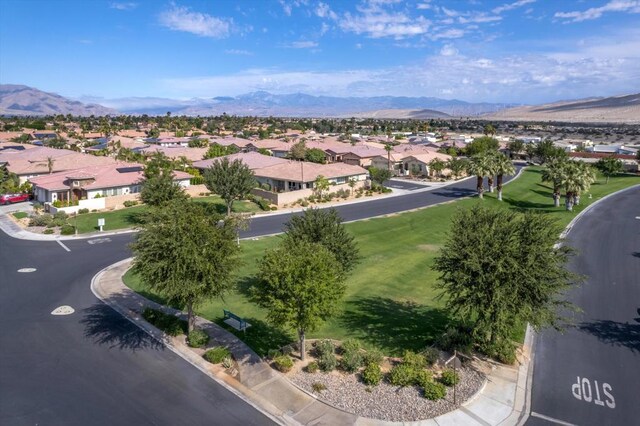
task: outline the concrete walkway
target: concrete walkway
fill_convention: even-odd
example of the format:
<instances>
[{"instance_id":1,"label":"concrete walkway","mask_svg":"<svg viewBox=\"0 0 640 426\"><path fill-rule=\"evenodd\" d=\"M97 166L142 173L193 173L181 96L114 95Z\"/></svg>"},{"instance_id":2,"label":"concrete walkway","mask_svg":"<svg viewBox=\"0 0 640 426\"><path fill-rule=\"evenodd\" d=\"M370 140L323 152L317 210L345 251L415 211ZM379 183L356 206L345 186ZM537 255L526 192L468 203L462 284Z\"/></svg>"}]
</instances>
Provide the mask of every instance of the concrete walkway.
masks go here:
<instances>
[{"instance_id":1,"label":"concrete walkway","mask_svg":"<svg viewBox=\"0 0 640 426\"><path fill-rule=\"evenodd\" d=\"M214 366L205 361L197 352L186 345L183 338L167 336L141 318L141 312L148 306L186 319L186 313L160 305L141 296L124 285L122 277L131 265L131 258L105 268L92 279L91 288L97 297L187 361L243 399L281 424L324 425L415 425L434 426L457 425L511 425L522 424L528 416L528 401L531 379L529 354L533 334L528 331L525 343L525 362L518 368L483 362L480 367L487 376L486 384L477 395L458 409L435 418L416 422L395 423L359 417L330 406L298 388L282 375L274 370L237 337L212 322L199 317L195 320L197 327L203 329L217 345L228 346L238 364L238 374L234 377L228 374L219 366Z\"/></svg>"}]
</instances>

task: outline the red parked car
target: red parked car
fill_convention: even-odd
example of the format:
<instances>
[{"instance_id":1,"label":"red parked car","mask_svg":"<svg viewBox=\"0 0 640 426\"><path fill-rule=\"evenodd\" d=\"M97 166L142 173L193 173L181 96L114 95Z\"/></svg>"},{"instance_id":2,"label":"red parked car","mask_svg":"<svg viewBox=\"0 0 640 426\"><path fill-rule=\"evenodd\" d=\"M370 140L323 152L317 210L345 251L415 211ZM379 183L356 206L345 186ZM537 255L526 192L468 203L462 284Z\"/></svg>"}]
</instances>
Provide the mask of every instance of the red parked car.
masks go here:
<instances>
[{"instance_id":1,"label":"red parked car","mask_svg":"<svg viewBox=\"0 0 640 426\"><path fill-rule=\"evenodd\" d=\"M30 198L30 194L3 194L5 195L0 195L0 205L4 205L21 202L28 201Z\"/></svg>"}]
</instances>

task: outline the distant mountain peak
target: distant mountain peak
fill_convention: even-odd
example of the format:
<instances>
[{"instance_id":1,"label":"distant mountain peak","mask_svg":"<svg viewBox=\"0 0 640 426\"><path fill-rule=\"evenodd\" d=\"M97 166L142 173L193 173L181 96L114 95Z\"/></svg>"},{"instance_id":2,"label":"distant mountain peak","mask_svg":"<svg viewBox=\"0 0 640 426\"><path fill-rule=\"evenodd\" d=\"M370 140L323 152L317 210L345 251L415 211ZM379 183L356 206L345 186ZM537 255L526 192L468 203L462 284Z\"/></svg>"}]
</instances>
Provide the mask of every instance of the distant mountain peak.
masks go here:
<instances>
[{"instance_id":1,"label":"distant mountain peak","mask_svg":"<svg viewBox=\"0 0 640 426\"><path fill-rule=\"evenodd\" d=\"M115 110L96 104L84 104L78 101L68 99L58 94L46 92L25 85L3 84L0 87L0 115L54 115L58 114L87 115L114 115L119 113Z\"/></svg>"}]
</instances>

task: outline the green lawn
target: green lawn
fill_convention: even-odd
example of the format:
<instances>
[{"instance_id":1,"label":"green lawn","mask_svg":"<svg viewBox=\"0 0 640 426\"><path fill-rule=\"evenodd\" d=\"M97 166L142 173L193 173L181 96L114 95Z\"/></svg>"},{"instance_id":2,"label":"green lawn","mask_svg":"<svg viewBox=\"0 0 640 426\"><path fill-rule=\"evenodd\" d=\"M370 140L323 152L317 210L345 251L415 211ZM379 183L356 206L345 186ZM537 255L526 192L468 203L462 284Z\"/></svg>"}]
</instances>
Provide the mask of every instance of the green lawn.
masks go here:
<instances>
[{"instance_id":1,"label":"green lawn","mask_svg":"<svg viewBox=\"0 0 640 426\"><path fill-rule=\"evenodd\" d=\"M20 212L15 212L11 214L17 219L22 219L28 217L28 213L19 211Z\"/></svg>"},{"instance_id":2,"label":"green lawn","mask_svg":"<svg viewBox=\"0 0 640 426\"><path fill-rule=\"evenodd\" d=\"M110 231L134 227L140 224L140 219L146 208L145 206L135 206L128 208L105 212L81 214L77 216L77 227L79 233L95 232L99 230L97 224L98 218L104 218L105 222L104 231ZM260 207L252 201L236 201L233 206L233 211L241 213L251 213L261 211ZM218 196L210 196L208 197L194 198L193 200L197 202L212 203L217 211L221 213L226 213L226 206L223 200ZM75 225L76 218L70 218L70 224Z\"/></svg>"},{"instance_id":3,"label":"green lawn","mask_svg":"<svg viewBox=\"0 0 640 426\"><path fill-rule=\"evenodd\" d=\"M540 168L530 168L523 172L521 177L504 187L503 202L499 202L493 194L486 194L484 201L474 198L389 217L351 223L346 225L356 237L363 259L347 282L347 291L341 307L341 313L309 336L313 338L324 337L337 339L356 338L369 345L377 346L389 354L399 355L404 349L421 349L442 333L449 319L442 302L435 299L437 292L434 287L437 274L431 270L431 264L446 236L452 215L457 208L467 208L477 203L510 209L533 209L549 213L564 226L587 205L607 194L640 182L640 176L622 176L613 178L605 186L603 178L591 188L592 199L584 193L580 204L572 213L564 211L564 207L554 208L550 188L540 182ZM198 313L221 324L223 307L250 321L254 325L241 337L260 354L289 342L294 337L264 323L264 311L249 301L248 292L260 258L264 250L276 244L279 237L268 237L255 241L242 241L242 266L239 271L236 289L225 297L225 301L211 301L200 307ZM161 301L148 293L133 274L127 274L124 281L135 290ZM515 339L523 340L522 328L513 334Z\"/></svg>"}]
</instances>

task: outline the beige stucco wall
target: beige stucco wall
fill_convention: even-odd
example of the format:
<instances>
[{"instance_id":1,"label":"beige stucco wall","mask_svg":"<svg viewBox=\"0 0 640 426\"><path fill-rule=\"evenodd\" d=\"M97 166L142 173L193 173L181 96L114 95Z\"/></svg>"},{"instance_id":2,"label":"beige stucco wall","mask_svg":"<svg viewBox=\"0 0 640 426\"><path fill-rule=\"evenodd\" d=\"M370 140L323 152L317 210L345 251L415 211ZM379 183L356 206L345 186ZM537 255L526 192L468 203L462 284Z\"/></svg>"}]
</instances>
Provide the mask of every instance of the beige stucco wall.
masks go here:
<instances>
[{"instance_id":1,"label":"beige stucco wall","mask_svg":"<svg viewBox=\"0 0 640 426\"><path fill-rule=\"evenodd\" d=\"M256 188L251 192L252 194L266 199L280 208L286 204L290 204L304 198L314 195L314 191L311 189L304 189L286 192L276 193ZM342 189L351 190L348 184L342 184L340 185L331 185L328 192L335 192ZM367 181L365 180L361 180L356 183L354 190L365 186Z\"/></svg>"}]
</instances>

